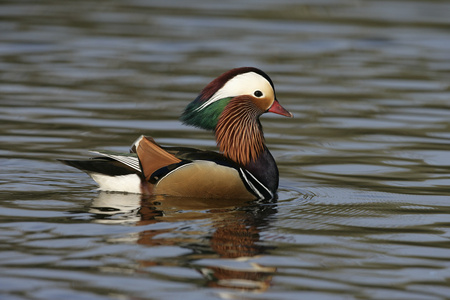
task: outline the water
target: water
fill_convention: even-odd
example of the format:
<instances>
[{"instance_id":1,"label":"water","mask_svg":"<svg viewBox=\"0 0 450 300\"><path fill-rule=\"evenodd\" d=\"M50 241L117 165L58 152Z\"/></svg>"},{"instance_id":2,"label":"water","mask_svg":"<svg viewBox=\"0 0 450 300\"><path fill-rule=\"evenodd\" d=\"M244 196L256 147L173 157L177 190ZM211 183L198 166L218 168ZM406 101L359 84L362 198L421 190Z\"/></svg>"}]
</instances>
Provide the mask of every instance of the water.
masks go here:
<instances>
[{"instance_id":1,"label":"water","mask_svg":"<svg viewBox=\"0 0 450 300\"><path fill-rule=\"evenodd\" d=\"M3 1L0 5L0 240L0 298L5 299L291 299L450 299L450 151L450 40L449 1L234 1L223 3L198 0L181 7L178 1L47 1L31 2ZM177 120L185 105L211 80L229 68L253 65L266 71L274 80L279 101L296 116L292 119L270 116L262 117L267 143L278 163L281 175L278 199L275 203L251 203L168 198L142 199L136 195L99 193L90 177L55 161L59 159L89 157L89 150L125 151L140 134L152 135L161 144L216 149L211 133L184 126Z\"/></svg>"}]
</instances>

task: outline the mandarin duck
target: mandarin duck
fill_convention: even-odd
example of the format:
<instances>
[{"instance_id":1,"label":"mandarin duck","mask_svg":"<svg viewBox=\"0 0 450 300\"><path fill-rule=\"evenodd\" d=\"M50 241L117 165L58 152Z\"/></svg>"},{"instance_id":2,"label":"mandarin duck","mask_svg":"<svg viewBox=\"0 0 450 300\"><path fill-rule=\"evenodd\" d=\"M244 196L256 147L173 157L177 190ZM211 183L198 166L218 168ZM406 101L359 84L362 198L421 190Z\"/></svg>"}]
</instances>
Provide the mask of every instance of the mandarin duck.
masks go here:
<instances>
[{"instance_id":1,"label":"mandarin duck","mask_svg":"<svg viewBox=\"0 0 450 300\"><path fill-rule=\"evenodd\" d=\"M281 106L276 98L273 82L265 72L253 67L232 68L208 84L200 93L197 98L186 107L180 118L182 123L213 131L220 152L206 151L184 147L164 147L159 145L150 137L141 136L132 146L129 154L121 154L110 152L94 152L102 156L84 160L61 160L66 164L84 171L98 183L99 189L104 191L137 193L149 195L161 195L206 198L272 199L278 187L279 179L279 172L275 161L265 144L262 128L259 118L263 113L270 112L292 118L291 113Z\"/></svg>"}]
</instances>

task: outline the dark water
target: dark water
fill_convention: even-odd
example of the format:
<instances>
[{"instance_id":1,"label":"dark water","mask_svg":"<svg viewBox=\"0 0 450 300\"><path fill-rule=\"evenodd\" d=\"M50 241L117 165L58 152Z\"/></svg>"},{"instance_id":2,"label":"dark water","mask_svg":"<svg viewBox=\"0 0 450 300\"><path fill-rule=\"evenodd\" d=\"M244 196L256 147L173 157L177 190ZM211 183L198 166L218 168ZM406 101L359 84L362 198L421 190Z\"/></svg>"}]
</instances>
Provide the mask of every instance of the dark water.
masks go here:
<instances>
[{"instance_id":1,"label":"dark water","mask_svg":"<svg viewBox=\"0 0 450 300\"><path fill-rule=\"evenodd\" d=\"M148 1L3 1L0 5L0 261L0 299L443 299L450 297L450 1L289 1L188 1ZM181 125L177 118L183 109L211 79L236 66L256 66L266 71L274 80L280 102L296 116L292 119L266 115L262 120L268 144L280 167L281 179L277 203L264 204L167 198L142 199L135 195L99 193L90 177L55 161L59 158L89 157L88 149L125 151L140 134L152 135L160 144L216 149L211 133Z\"/></svg>"}]
</instances>

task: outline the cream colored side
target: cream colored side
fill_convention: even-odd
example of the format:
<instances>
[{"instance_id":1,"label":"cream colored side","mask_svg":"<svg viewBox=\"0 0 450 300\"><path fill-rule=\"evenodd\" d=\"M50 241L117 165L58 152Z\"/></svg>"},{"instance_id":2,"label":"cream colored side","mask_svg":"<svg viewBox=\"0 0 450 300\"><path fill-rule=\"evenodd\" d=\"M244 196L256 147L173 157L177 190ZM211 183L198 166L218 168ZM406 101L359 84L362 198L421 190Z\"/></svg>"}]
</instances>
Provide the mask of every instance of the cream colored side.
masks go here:
<instances>
[{"instance_id":1,"label":"cream colored side","mask_svg":"<svg viewBox=\"0 0 450 300\"><path fill-rule=\"evenodd\" d=\"M228 198L255 199L255 196L248 191L240 178L237 170L227 167L219 165L213 162L203 161L194 161L194 162L183 166L170 173L158 182L154 188L153 194L167 195L188 197L209 198Z\"/></svg>"}]
</instances>

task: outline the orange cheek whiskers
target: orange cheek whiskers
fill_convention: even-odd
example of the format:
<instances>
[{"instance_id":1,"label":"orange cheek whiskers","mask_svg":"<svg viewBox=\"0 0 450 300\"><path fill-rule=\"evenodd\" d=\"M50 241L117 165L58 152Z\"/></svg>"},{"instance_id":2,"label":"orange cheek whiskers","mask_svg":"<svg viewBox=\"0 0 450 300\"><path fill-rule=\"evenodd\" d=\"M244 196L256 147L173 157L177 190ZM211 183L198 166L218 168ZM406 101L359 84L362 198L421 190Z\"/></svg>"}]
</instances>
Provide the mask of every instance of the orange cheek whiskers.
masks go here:
<instances>
[{"instance_id":1,"label":"orange cheek whiskers","mask_svg":"<svg viewBox=\"0 0 450 300\"><path fill-rule=\"evenodd\" d=\"M249 96L241 96L231 100L229 104L225 109L220 117L215 131L216 135L216 140L220 150L224 155L243 166L248 165L251 161L256 159L264 150L264 140L263 133L258 122L258 117L261 113L260 109L254 105Z\"/></svg>"}]
</instances>

